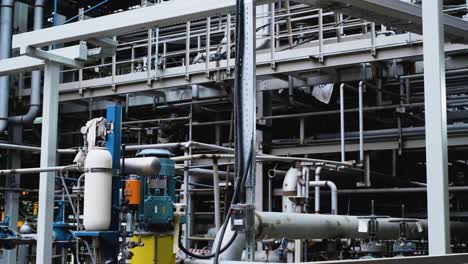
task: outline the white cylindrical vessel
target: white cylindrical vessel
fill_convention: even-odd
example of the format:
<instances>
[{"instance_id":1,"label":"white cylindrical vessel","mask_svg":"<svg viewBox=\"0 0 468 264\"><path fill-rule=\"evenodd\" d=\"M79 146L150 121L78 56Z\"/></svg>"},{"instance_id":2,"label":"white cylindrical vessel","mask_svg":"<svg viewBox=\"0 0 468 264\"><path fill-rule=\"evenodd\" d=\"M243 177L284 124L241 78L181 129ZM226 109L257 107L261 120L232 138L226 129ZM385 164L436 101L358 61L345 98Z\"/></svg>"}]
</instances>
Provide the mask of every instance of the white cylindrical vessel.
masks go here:
<instances>
[{"instance_id":1,"label":"white cylindrical vessel","mask_svg":"<svg viewBox=\"0 0 468 264\"><path fill-rule=\"evenodd\" d=\"M83 223L86 230L91 231L103 231L109 229L111 218L112 194L112 157L107 148L98 147L94 147L89 150L85 160L85 171L84 204Z\"/></svg>"}]
</instances>

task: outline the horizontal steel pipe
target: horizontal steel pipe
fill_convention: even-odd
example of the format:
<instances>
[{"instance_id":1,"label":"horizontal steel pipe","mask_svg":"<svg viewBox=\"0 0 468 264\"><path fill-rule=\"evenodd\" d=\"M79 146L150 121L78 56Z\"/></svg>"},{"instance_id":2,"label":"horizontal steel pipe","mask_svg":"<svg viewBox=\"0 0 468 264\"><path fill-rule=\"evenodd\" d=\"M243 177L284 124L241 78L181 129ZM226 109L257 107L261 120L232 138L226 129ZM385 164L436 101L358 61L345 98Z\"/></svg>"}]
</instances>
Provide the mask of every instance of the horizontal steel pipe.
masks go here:
<instances>
[{"instance_id":1,"label":"horizontal steel pipe","mask_svg":"<svg viewBox=\"0 0 468 264\"><path fill-rule=\"evenodd\" d=\"M374 259L345 260L320 261L308 262L301 262L296 264L340 264L344 263L349 264L392 264L396 263L401 264L412 264L416 263L433 264L447 263L456 264L463 264L467 263L468 259L468 254L449 254L451 255L437 256L427 256L405 257ZM185 264L212 264L213 260L199 260L187 259L182 262ZM243 264L246 262L236 261L224 261L222 260L218 263L223 264ZM264 262L249 262L249 264L264 264ZM271 263L269 264L281 264L279 263Z\"/></svg>"},{"instance_id":2,"label":"horizontal steel pipe","mask_svg":"<svg viewBox=\"0 0 468 264\"><path fill-rule=\"evenodd\" d=\"M194 177L202 179L212 179L214 171L209 169L195 168L194 168L189 169L189 170L191 177ZM218 172L220 180L225 180L227 176L227 172L225 171L220 171ZM176 175L183 176L184 170L183 168L179 168L181 169L176 169ZM231 178L233 177L233 173L231 173Z\"/></svg>"},{"instance_id":3,"label":"horizontal steel pipe","mask_svg":"<svg viewBox=\"0 0 468 264\"><path fill-rule=\"evenodd\" d=\"M17 150L21 151L36 152L40 153L40 147L30 146L24 145L20 145L4 143L0 143L0 149ZM56 151L61 154L75 154L79 151L76 149L60 149Z\"/></svg>"},{"instance_id":4,"label":"horizontal steel pipe","mask_svg":"<svg viewBox=\"0 0 468 264\"><path fill-rule=\"evenodd\" d=\"M420 193L427 192L427 188L423 187L412 187L408 188L388 188L366 189L346 189L338 190L338 194L342 195L357 194L371 194L392 193ZM452 192L467 192L468 190L468 186L452 186L454 187L449 187L449 191Z\"/></svg>"},{"instance_id":5,"label":"horizontal steel pipe","mask_svg":"<svg viewBox=\"0 0 468 264\"><path fill-rule=\"evenodd\" d=\"M69 165L67 166L50 167L46 168L30 168L14 169L0 170L0 175L25 174L31 174L45 172L56 172L68 170L77 170L78 168L74 165Z\"/></svg>"}]
</instances>

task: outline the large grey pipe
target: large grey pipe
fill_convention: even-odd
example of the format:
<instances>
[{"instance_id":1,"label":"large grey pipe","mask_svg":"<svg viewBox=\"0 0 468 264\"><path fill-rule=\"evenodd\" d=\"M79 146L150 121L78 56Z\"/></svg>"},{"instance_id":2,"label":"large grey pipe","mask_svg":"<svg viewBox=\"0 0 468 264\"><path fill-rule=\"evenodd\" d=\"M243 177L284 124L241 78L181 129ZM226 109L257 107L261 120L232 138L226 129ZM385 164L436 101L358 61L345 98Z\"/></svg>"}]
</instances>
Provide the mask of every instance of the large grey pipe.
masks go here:
<instances>
[{"instance_id":1,"label":"large grey pipe","mask_svg":"<svg viewBox=\"0 0 468 264\"><path fill-rule=\"evenodd\" d=\"M121 169L126 171L124 172L129 175L133 174L140 176L155 176L159 174L161 166L160 167L160 162L159 158L155 157L137 157L131 158L121 159ZM125 160L125 165L124 163Z\"/></svg>"},{"instance_id":2,"label":"large grey pipe","mask_svg":"<svg viewBox=\"0 0 468 264\"><path fill-rule=\"evenodd\" d=\"M344 263L351 264L376 263L383 264L392 264L396 263L403 264L411 264L415 263L436 264L444 263L459 264L465 264L468 259L468 254L449 254L451 255L433 256L421 256L384 258L376 260L350 259L345 261L341 260L305 262L295 263L298 264L340 264ZM182 262L185 264L212 264L212 261L204 260L199 260L187 259ZM244 264L247 262L233 261L220 261L220 264ZM249 262L249 264L263 264L266 262L262 262ZM283 263L271 262L269 264L281 264Z\"/></svg>"},{"instance_id":3,"label":"large grey pipe","mask_svg":"<svg viewBox=\"0 0 468 264\"><path fill-rule=\"evenodd\" d=\"M13 14L14 4L15 0L2 0L0 8L0 60L6 59L11 57L12 36L13 18ZM9 85L9 76L1 76L0 79L0 134L6 130L8 126Z\"/></svg>"},{"instance_id":4,"label":"large grey pipe","mask_svg":"<svg viewBox=\"0 0 468 264\"><path fill-rule=\"evenodd\" d=\"M330 215L312 214L284 213L266 212L256 212L257 217L256 221L257 239L270 238L275 238L279 239L283 238L296 239L325 239L348 238L360 238L364 239L368 238L368 232L359 232L360 222L364 220L367 224L368 219L361 219L357 216ZM379 225L379 229L377 235L378 239L397 239L400 235L399 231L400 225L397 218L388 218L386 219L378 219ZM426 220L421 220L417 222L407 224L407 239L423 239L427 238L428 225ZM468 238L468 223L451 221L450 225L453 236L452 240L463 241Z\"/></svg>"},{"instance_id":5,"label":"large grey pipe","mask_svg":"<svg viewBox=\"0 0 468 264\"><path fill-rule=\"evenodd\" d=\"M41 100L41 71L32 71L31 84L30 105L27 113L23 115L17 116L9 117L8 122L13 123L28 124L33 122L38 115L40 110ZM39 30L43 28L44 9L44 5L47 0L36 0L34 7L34 30Z\"/></svg>"}]
</instances>

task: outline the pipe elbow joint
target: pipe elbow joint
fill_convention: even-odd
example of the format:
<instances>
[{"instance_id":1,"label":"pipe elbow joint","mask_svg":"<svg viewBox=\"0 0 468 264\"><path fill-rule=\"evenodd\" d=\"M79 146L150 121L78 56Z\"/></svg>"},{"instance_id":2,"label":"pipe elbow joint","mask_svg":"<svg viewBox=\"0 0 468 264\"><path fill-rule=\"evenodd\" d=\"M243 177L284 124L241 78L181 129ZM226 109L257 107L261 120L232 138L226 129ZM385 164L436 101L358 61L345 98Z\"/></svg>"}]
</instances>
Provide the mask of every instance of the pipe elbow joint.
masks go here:
<instances>
[{"instance_id":1,"label":"pipe elbow joint","mask_svg":"<svg viewBox=\"0 0 468 264\"><path fill-rule=\"evenodd\" d=\"M37 7L43 7L45 4L47 0L36 0L34 6Z\"/></svg>"},{"instance_id":2,"label":"pipe elbow joint","mask_svg":"<svg viewBox=\"0 0 468 264\"><path fill-rule=\"evenodd\" d=\"M337 188L336 184L330 181L328 181L327 180L326 185L330 188L331 192L337 192Z\"/></svg>"},{"instance_id":3,"label":"pipe elbow joint","mask_svg":"<svg viewBox=\"0 0 468 264\"><path fill-rule=\"evenodd\" d=\"M19 124L28 124L32 123L39 113L39 110L40 106L38 105L31 105L28 111L25 115L9 117L8 120L10 123Z\"/></svg>"},{"instance_id":4,"label":"pipe elbow joint","mask_svg":"<svg viewBox=\"0 0 468 264\"><path fill-rule=\"evenodd\" d=\"M2 0L1 2L1 6L4 7L13 7L13 5L15 1L16 0Z\"/></svg>"},{"instance_id":5,"label":"pipe elbow joint","mask_svg":"<svg viewBox=\"0 0 468 264\"><path fill-rule=\"evenodd\" d=\"M317 167L315 171L316 176L320 176L322 169L322 167Z\"/></svg>"},{"instance_id":6,"label":"pipe elbow joint","mask_svg":"<svg viewBox=\"0 0 468 264\"><path fill-rule=\"evenodd\" d=\"M31 105L29 110L22 118L22 123L24 124L28 124L32 123L37 116L38 116L39 112L39 105Z\"/></svg>"}]
</instances>

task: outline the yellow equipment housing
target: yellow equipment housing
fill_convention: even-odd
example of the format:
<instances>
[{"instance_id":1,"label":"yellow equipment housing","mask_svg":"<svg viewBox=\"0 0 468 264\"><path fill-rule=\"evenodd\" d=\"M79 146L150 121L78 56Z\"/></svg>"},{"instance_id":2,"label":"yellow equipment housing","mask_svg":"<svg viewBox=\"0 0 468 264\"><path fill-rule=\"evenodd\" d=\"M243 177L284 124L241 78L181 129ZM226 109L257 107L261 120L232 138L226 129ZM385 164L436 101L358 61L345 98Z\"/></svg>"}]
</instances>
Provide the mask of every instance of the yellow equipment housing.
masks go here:
<instances>
[{"instance_id":1,"label":"yellow equipment housing","mask_svg":"<svg viewBox=\"0 0 468 264\"><path fill-rule=\"evenodd\" d=\"M137 243L141 239L143 246L136 247L130 250L134 255L131 260L130 264L175 264L176 259L175 254L173 251L173 247L174 239L173 234L165 234L143 233L135 233L131 240Z\"/></svg>"}]
</instances>

